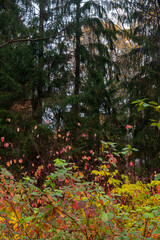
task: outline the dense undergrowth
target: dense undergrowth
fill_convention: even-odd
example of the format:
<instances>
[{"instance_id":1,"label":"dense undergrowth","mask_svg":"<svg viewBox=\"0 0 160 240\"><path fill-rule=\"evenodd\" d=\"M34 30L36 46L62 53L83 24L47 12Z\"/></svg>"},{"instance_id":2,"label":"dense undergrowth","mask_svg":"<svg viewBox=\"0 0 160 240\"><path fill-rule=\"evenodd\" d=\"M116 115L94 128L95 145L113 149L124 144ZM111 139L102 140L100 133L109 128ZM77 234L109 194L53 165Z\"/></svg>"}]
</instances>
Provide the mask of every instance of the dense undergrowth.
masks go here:
<instances>
[{"instance_id":1,"label":"dense undergrowth","mask_svg":"<svg viewBox=\"0 0 160 240\"><path fill-rule=\"evenodd\" d=\"M39 165L32 175L22 171L20 177L14 176L14 171L11 171L11 165L17 166L17 169L25 170L23 163L23 158L18 160L14 159L6 162L6 166L0 166L0 239L5 240L21 240L25 239L42 240L92 240L113 239L117 240L126 239L132 240L143 239L149 240L154 239L160 239L160 174L155 174L154 179L149 182L135 181L135 166L132 160L132 153L137 150L129 144L119 152L116 150L115 143L109 142L102 142L102 158L94 158L95 164L91 166L90 161L94 154L93 150L89 150L90 156L84 156L80 161L84 161L84 166L83 170L74 163L57 158L46 166L52 170L45 175L45 165ZM126 174L119 173L117 162L122 159L125 163ZM4 137L1 137L1 141L6 148L10 145L4 141ZM132 126L127 125L126 129L132 129ZM140 101L140 106L143 105L144 101ZM153 125L159 127L159 122ZM39 186L39 179L43 180Z\"/></svg>"},{"instance_id":2,"label":"dense undergrowth","mask_svg":"<svg viewBox=\"0 0 160 240\"><path fill-rule=\"evenodd\" d=\"M112 172L107 164L103 164L98 170L92 171L91 175L95 176L95 180L91 182L84 181L83 173L76 167L63 160L57 159L54 161L55 171L47 177L41 189L36 187L37 177L31 178L26 175L21 181L16 181L13 175L5 168L2 166L0 176L1 181L0 186L0 239L32 239L41 240L62 239L67 240L71 239L75 240L82 239L134 239L160 239L160 192L159 188L160 184L158 180L159 174L154 181L147 183L137 182L134 184L130 182L128 177L124 175L119 176L116 168ZM107 189L105 190L99 183L102 178L107 182ZM41 168L38 174L41 175Z\"/></svg>"}]
</instances>

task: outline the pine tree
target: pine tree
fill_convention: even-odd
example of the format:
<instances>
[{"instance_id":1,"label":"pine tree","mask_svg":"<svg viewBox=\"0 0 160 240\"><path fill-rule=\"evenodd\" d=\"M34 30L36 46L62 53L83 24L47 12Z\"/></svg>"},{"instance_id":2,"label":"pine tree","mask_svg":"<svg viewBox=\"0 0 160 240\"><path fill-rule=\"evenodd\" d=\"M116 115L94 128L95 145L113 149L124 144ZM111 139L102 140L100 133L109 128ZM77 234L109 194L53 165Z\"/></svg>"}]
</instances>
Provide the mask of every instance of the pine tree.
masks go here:
<instances>
[{"instance_id":1,"label":"pine tree","mask_svg":"<svg viewBox=\"0 0 160 240\"><path fill-rule=\"evenodd\" d=\"M25 141L25 152L28 159L34 160L39 151L44 156L44 152L37 139L35 140L36 146L40 146L39 150L34 149L34 143L30 132L38 122L40 128L43 128L44 120L49 119L53 130L57 130L61 126L66 131L71 131L72 143L75 149L74 158L78 163L78 158L86 151L93 150L99 153L101 139L110 140L114 140L117 136L117 126L118 122L117 111L117 101L118 79L119 71L112 55L116 39L116 35L117 31L113 22L109 19L107 11L109 7L110 1L103 1L103 5L96 1L85 1L79 0L65 1L31 0L29 1L20 1L14 5L18 8L16 24L21 20L20 22L23 27L20 32L13 30L13 35L9 35L6 39L1 38L1 43L8 43L1 50L3 61L1 68L5 76L2 77L2 85L1 90L7 98L6 105L7 110L11 112L16 104L21 116L21 122L19 126L24 129L23 141L20 142L22 146ZM48 130L43 129L45 143L49 145L46 139L46 131L49 137ZM18 38L28 36L22 41L18 42ZM30 108L30 111L24 109L24 105ZM86 134L86 138L82 138L82 134ZM6 115L3 121L9 117ZM42 158L37 164L41 164ZM9 96L6 96L6 89ZM11 38L13 42L8 42ZM5 82L5 78L10 80ZM3 93L0 97L4 97Z\"/></svg>"},{"instance_id":2,"label":"pine tree","mask_svg":"<svg viewBox=\"0 0 160 240\"><path fill-rule=\"evenodd\" d=\"M9 45L5 47L0 49L0 136L5 138L4 144L1 143L2 147L1 154L2 161L6 161L15 155L19 156L19 151L21 147L21 139L24 137L22 132L18 135L19 130L24 127L23 117L21 113L24 112L23 107L26 101L27 95L27 88L28 80L30 77L30 69L32 64L32 60L30 56L30 52L28 47L26 44L22 44L20 48L19 48L16 43L13 45ZM16 39L26 34L26 27L23 22L23 11L21 11L21 7L17 3L17 1L6 1L0 1L0 19L1 29L0 44L8 41L13 38ZM15 142L15 153L12 147L11 142L13 145ZM8 146L8 144L4 145L6 143L10 143Z\"/></svg>"},{"instance_id":3,"label":"pine tree","mask_svg":"<svg viewBox=\"0 0 160 240\"><path fill-rule=\"evenodd\" d=\"M120 1L120 5L119 6L126 10L125 18L121 15L119 19L123 19L123 23L128 24L128 29L126 33L129 39L135 43L135 48L130 51L129 55L123 57L130 57L130 69L134 69L134 75L126 75L127 80L125 84L129 102L129 106L128 104L130 114L129 115L128 122L134 126L134 138L133 142L139 150L137 156L144 164L146 168L140 168L149 173L154 170L155 166L159 166L159 157L158 153L159 145L159 136L158 129L151 128L149 119L156 119L157 115L153 110L147 109L141 114L136 111L134 106L131 104L134 100L147 98L151 101L159 102L160 74L159 70L160 58L160 49L159 45L160 29L159 25L160 15L159 11L160 7L159 1L155 0L149 1L136 1L125 1L125 3Z\"/></svg>"},{"instance_id":4,"label":"pine tree","mask_svg":"<svg viewBox=\"0 0 160 240\"><path fill-rule=\"evenodd\" d=\"M69 63L73 68L71 80L71 84L72 88L69 89L68 100L68 107L66 104L66 109L64 123L66 128L71 131L73 139L72 140L77 152L82 152L81 145L83 145L81 138L82 133L86 132L88 139L86 147L94 147L99 152L100 140L103 136L106 138L106 132L107 118L105 115L105 121L100 119L106 114L111 121L112 116L116 122L116 111L113 106L114 96L116 89L115 84L117 80L118 68L111 57L111 52L114 47L114 41L116 38L116 30L112 21L107 17L106 6L106 1L103 6L95 1L88 1L84 3L83 1L66 1L64 8L64 15L63 22L69 26L66 31L67 39L70 44L70 50L72 58ZM92 135L97 135L97 140L96 143ZM81 122L82 127L77 126ZM67 109L70 105L70 110Z\"/></svg>"}]
</instances>

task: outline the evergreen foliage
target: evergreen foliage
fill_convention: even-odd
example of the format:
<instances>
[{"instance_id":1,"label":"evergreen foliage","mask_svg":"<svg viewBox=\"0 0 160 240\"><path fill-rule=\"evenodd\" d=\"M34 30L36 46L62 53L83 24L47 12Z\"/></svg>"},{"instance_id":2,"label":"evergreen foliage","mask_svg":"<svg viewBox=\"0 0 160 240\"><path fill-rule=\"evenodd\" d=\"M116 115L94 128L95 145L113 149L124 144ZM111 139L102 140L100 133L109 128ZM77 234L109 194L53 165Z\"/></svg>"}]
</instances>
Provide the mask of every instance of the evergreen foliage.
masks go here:
<instances>
[{"instance_id":1,"label":"evergreen foliage","mask_svg":"<svg viewBox=\"0 0 160 240\"><path fill-rule=\"evenodd\" d=\"M153 109L145 109L142 114L138 113L132 103L137 99L148 99L159 103L160 74L160 53L160 40L159 42L160 32L159 24L160 16L160 6L159 1L154 0L150 1L131 1L127 1L123 2L119 1L119 7L126 10L123 16L119 16L119 19L125 24L129 26L128 31L125 33L133 44L134 42L134 48L122 57L131 63L126 66L130 69L126 75L123 85L126 89L129 112L128 121L130 124L134 126L133 139L133 143L140 151L136 154L141 162L141 169L143 174L150 175L150 174L156 166L159 167L159 135L158 130L150 127L150 119L157 119L159 113L151 111ZM132 71L132 75L128 73Z\"/></svg>"},{"instance_id":2,"label":"evergreen foliage","mask_svg":"<svg viewBox=\"0 0 160 240\"><path fill-rule=\"evenodd\" d=\"M145 163L145 172L159 165L159 134L157 129L151 128L149 119L157 119L159 114L148 108L141 113L137 112L132 102L138 99L147 99L159 103L160 75L159 71L160 59L160 46L159 42L160 34L159 22L160 18L160 4L158 0L147 1L133 0L129 1L63 0L56 1L46 0L13 0L0 1L0 136L5 136L7 142L17 145L15 153L10 147L9 153L1 151L1 155L7 160L12 156L26 155L26 168L28 159L32 159L38 165L34 157L41 153L40 165L43 161L45 153L43 146L45 142L50 150L50 140L55 138L55 144L63 145L65 141L59 141L57 137L59 128L66 135L70 133L69 142L73 146L72 157L77 164L84 153L92 149L97 157L100 152L101 140L118 142L118 147L123 141L127 145L133 140L135 147L139 149L135 156ZM31 134L36 125L41 129L41 144L37 138ZM124 127L130 123L133 127L132 133L128 133ZM50 157L46 158L46 164L50 164ZM20 129L20 134L16 137L17 129ZM37 150L33 149L36 144Z\"/></svg>"}]
</instances>

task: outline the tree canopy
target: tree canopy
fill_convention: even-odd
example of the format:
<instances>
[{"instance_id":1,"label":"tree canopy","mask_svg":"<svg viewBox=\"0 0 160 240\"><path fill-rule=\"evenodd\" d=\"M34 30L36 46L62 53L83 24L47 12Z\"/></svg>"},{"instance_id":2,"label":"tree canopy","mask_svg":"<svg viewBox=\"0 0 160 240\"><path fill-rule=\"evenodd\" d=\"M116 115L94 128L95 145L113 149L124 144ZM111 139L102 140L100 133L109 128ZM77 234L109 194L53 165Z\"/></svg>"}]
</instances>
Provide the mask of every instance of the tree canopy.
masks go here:
<instances>
[{"instance_id":1,"label":"tree canopy","mask_svg":"<svg viewBox=\"0 0 160 240\"><path fill-rule=\"evenodd\" d=\"M140 174L148 174L159 166L159 129L155 126L151 126L150 119L154 120L159 118L159 112L150 107L148 103L148 107L139 112L133 102L139 99L145 99L159 105L160 70L160 0L149 1L133 0L128 1L66 0L53 1L49 0L0 0L0 136L5 138L10 145L4 152L5 146L0 150L1 164L5 164L9 159L19 157L23 155L26 169L30 167L30 159L38 166L43 163L45 165L50 164L51 158L50 153L68 158L60 153L66 139L73 148L69 159L82 167L86 166L81 159L92 150L97 158L101 152L101 141L116 142L118 149L124 142L124 146L132 143L139 151L135 153L134 159L138 158L141 164ZM97 165L92 156L90 165ZM125 163L120 160L119 164L122 170ZM126 125L133 127L126 131ZM36 133L37 125L40 132ZM133 159L125 158L129 162Z\"/></svg>"}]
</instances>

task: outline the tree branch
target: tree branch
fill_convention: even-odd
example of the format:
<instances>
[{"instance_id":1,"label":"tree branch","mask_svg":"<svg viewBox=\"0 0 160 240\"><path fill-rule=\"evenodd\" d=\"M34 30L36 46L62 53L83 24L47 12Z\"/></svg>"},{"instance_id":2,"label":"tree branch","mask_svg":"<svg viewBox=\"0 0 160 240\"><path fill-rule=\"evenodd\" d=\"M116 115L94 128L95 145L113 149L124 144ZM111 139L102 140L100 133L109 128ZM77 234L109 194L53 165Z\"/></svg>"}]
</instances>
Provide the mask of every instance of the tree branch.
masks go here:
<instances>
[{"instance_id":1,"label":"tree branch","mask_svg":"<svg viewBox=\"0 0 160 240\"><path fill-rule=\"evenodd\" d=\"M50 37L52 36L48 37L40 38L28 38L16 39L12 39L0 45L0 49L8 45L15 43L24 42L28 42L26 41L31 42L33 42L47 40L53 38L55 38L55 36Z\"/></svg>"},{"instance_id":2,"label":"tree branch","mask_svg":"<svg viewBox=\"0 0 160 240\"><path fill-rule=\"evenodd\" d=\"M15 43L26 42L30 42L43 41L51 39L55 39L59 37L57 36L60 34L68 28L70 27L70 25L69 23L66 27L59 32L55 34L52 36L40 38L30 38L28 37L24 38L10 39L9 41L5 42L4 43L0 45L0 49L8 45ZM60 37L62 37L62 36L58 36Z\"/></svg>"}]
</instances>

